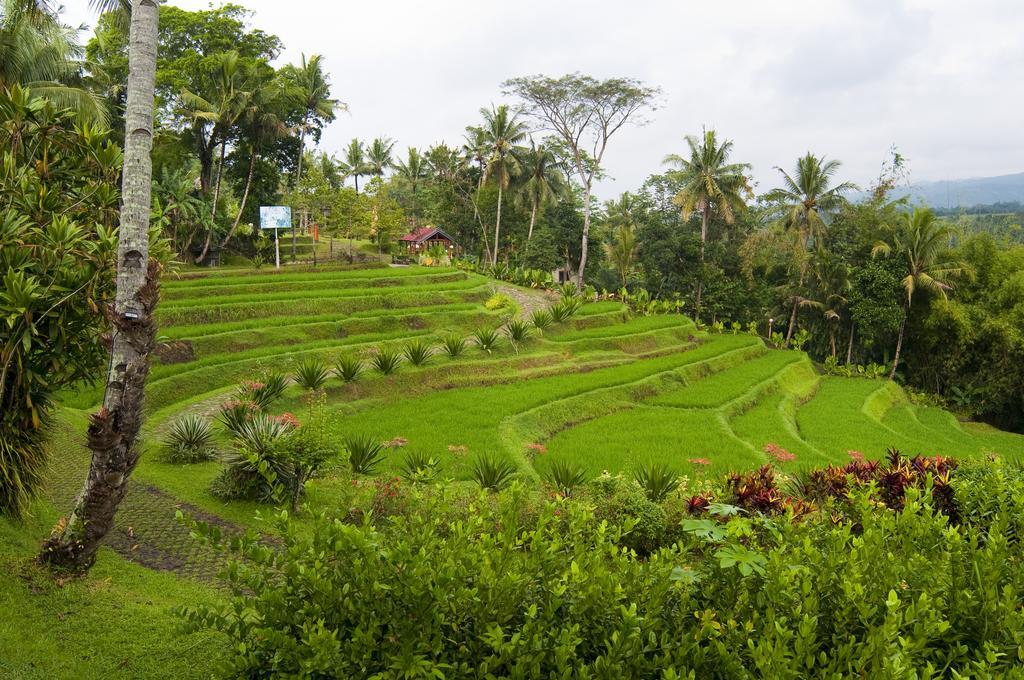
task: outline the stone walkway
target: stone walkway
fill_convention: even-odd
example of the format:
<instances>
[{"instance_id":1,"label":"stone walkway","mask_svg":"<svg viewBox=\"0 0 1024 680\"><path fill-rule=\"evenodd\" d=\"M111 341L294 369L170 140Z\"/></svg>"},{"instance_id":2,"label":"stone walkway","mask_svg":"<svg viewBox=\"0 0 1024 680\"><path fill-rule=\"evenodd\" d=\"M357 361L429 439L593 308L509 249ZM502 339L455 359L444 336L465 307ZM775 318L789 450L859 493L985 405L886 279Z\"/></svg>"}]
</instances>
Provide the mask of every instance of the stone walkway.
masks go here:
<instances>
[{"instance_id":1,"label":"stone walkway","mask_svg":"<svg viewBox=\"0 0 1024 680\"><path fill-rule=\"evenodd\" d=\"M224 534L241 533L242 528L174 497L162 490L133 479L129 481L128 492L117 513L114 528L104 540L105 544L126 559L149 568L169 572L203 581L213 581L223 561L222 556L191 536L189 528L175 519L178 510L197 520L217 525ZM90 458L84 445L59 447L52 453L46 488L47 499L62 513L69 513L86 477ZM66 431L55 439L65 442L82 441L86 433Z\"/></svg>"},{"instance_id":2,"label":"stone walkway","mask_svg":"<svg viewBox=\"0 0 1024 680\"><path fill-rule=\"evenodd\" d=\"M526 289L495 281L495 287L497 291L506 295L513 299L520 308L522 317L529 318L534 311L548 308L560 299L558 294L553 291Z\"/></svg>"}]
</instances>

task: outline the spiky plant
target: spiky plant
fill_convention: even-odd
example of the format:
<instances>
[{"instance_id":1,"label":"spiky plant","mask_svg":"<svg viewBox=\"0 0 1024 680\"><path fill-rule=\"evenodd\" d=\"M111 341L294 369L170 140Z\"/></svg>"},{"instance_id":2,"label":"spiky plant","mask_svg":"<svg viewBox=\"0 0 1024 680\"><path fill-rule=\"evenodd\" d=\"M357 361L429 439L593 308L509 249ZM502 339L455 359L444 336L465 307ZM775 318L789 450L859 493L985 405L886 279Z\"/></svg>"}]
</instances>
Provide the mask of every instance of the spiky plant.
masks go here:
<instances>
[{"instance_id":1,"label":"spiky plant","mask_svg":"<svg viewBox=\"0 0 1024 680\"><path fill-rule=\"evenodd\" d=\"M571 297L566 297L550 308L552 319L555 323L562 323L573 317L578 311L582 304L579 298Z\"/></svg>"},{"instance_id":2,"label":"spiky plant","mask_svg":"<svg viewBox=\"0 0 1024 680\"><path fill-rule=\"evenodd\" d=\"M335 366L335 374L346 383L356 381L362 373L364 369L364 363L360 358L354 355L348 354L339 358Z\"/></svg>"},{"instance_id":3,"label":"spiky plant","mask_svg":"<svg viewBox=\"0 0 1024 680\"><path fill-rule=\"evenodd\" d=\"M465 351L467 344L465 338L460 335L452 333L446 336L442 341L441 347L443 352L449 357L453 359L462 355Z\"/></svg>"},{"instance_id":4,"label":"spiky plant","mask_svg":"<svg viewBox=\"0 0 1024 680\"><path fill-rule=\"evenodd\" d=\"M661 503L674 491L679 487L681 480L675 471L665 464L657 463L649 463L638 466L634 473L634 478L651 502Z\"/></svg>"},{"instance_id":5,"label":"spiky plant","mask_svg":"<svg viewBox=\"0 0 1024 680\"><path fill-rule=\"evenodd\" d=\"M235 435L235 440L238 446L264 457L275 442L293 430L293 426L286 421L268 415L260 414L243 424Z\"/></svg>"},{"instance_id":6,"label":"spiky plant","mask_svg":"<svg viewBox=\"0 0 1024 680\"><path fill-rule=\"evenodd\" d=\"M422 452L414 451L409 451L406 456L401 465L401 470L404 476L410 481L417 483L427 483L435 479L439 469L440 465L438 460Z\"/></svg>"},{"instance_id":7,"label":"spiky plant","mask_svg":"<svg viewBox=\"0 0 1024 680\"><path fill-rule=\"evenodd\" d=\"M383 443L370 436L357 434L346 437L343 441L343 446L349 457L349 465L354 474L372 474L373 470L384 460L385 452Z\"/></svg>"},{"instance_id":8,"label":"spiky plant","mask_svg":"<svg viewBox=\"0 0 1024 680\"><path fill-rule=\"evenodd\" d=\"M434 350L431 343L420 340L413 340L406 344L403 350L403 354L407 361L415 366L420 366L426 364L434 354Z\"/></svg>"},{"instance_id":9,"label":"spiky plant","mask_svg":"<svg viewBox=\"0 0 1024 680\"><path fill-rule=\"evenodd\" d=\"M261 410L266 410L281 397L287 386L287 376L277 372L271 372L260 381L242 383L239 392L240 398L250 401Z\"/></svg>"},{"instance_id":10,"label":"spiky plant","mask_svg":"<svg viewBox=\"0 0 1024 680\"><path fill-rule=\"evenodd\" d=\"M506 334L511 342L516 345L522 344L529 339L531 327L527 322L517 319L508 322L505 327Z\"/></svg>"},{"instance_id":11,"label":"spiky plant","mask_svg":"<svg viewBox=\"0 0 1024 680\"><path fill-rule=\"evenodd\" d=\"M546 309L536 309L531 315L531 323L539 332L550 326L553 321L551 313Z\"/></svg>"},{"instance_id":12,"label":"spiky plant","mask_svg":"<svg viewBox=\"0 0 1024 680\"><path fill-rule=\"evenodd\" d=\"M210 423L206 418L195 414L188 414L176 420L162 440L167 460L174 463L193 463L209 460L215 456L216 452L214 445L214 433Z\"/></svg>"},{"instance_id":13,"label":"spiky plant","mask_svg":"<svg viewBox=\"0 0 1024 680\"><path fill-rule=\"evenodd\" d=\"M587 477L585 470L580 466L564 460L555 460L549 465L544 474L545 481L560 494L568 496L577 488L586 483Z\"/></svg>"},{"instance_id":14,"label":"spiky plant","mask_svg":"<svg viewBox=\"0 0 1024 680\"><path fill-rule=\"evenodd\" d=\"M329 371L326 365L320 360L313 358L307 358L300 362L296 368L293 377L296 383L302 388L309 391L319 390L327 380L329 376Z\"/></svg>"},{"instance_id":15,"label":"spiky plant","mask_svg":"<svg viewBox=\"0 0 1024 680\"><path fill-rule=\"evenodd\" d=\"M472 462L471 475L481 488L492 491L499 491L511 482L516 473L516 468L510 461L485 455L477 458Z\"/></svg>"},{"instance_id":16,"label":"spiky plant","mask_svg":"<svg viewBox=\"0 0 1024 680\"><path fill-rule=\"evenodd\" d=\"M395 372L401 363L403 356L396 351L388 348L380 348L376 354L372 357L372 364L377 371L384 375L389 375Z\"/></svg>"},{"instance_id":17,"label":"spiky plant","mask_svg":"<svg viewBox=\"0 0 1024 680\"><path fill-rule=\"evenodd\" d=\"M237 435L243 426L260 413L259 407L252 402L247 400L232 400L223 404L220 409L217 419L231 435Z\"/></svg>"},{"instance_id":18,"label":"spiky plant","mask_svg":"<svg viewBox=\"0 0 1024 680\"><path fill-rule=\"evenodd\" d=\"M480 350L490 353L500 344L500 335L497 330L490 328L482 328L477 330L473 334L473 338L475 343Z\"/></svg>"}]
</instances>

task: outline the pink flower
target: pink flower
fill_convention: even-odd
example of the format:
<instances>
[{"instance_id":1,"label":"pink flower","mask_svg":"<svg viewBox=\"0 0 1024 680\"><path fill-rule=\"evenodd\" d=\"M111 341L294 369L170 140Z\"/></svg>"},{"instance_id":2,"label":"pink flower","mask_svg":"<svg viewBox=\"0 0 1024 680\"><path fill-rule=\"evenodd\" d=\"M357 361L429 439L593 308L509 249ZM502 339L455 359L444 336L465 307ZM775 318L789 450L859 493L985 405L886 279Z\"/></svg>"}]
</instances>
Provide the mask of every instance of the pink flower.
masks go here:
<instances>
[{"instance_id":1,"label":"pink flower","mask_svg":"<svg viewBox=\"0 0 1024 680\"><path fill-rule=\"evenodd\" d=\"M692 458L687 460L690 464L705 466L712 464L710 460L706 458Z\"/></svg>"},{"instance_id":2,"label":"pink flower","mask_svg":"<svg viewBox=\"0 0 1024 680\"><path fill-rule=\"evenodd\" d=\"M273 418L282 425L287 425L297 429L301 424L295 415L289 412L286 412Z\"/></svg>"},{"instance_id":3,"label":"pink flower","mask_svg":"<svg viewBox=\"0 0 1024 680\"><path fill-rule=\"evenodd\" d=\"M384 443L384 448L399 448L405 446L408 442L407 438L401 437L396 437Z\"/></svg>"},{"instance_id":4,"label":"pink flower","mask_svg":"<svg viewBox=\"0 0 1024 680\"><path fill-rule=\"evenodd\" d=\"M547 452L546 446L542 444L538 443L531 443L526 446L527 449L533 452L542 454Z\"/></svg>"},{"instance_id":5,"label":"pink flower","mask_svg":"<svg viewBox=\"0 0 1024 680\"><path fill-rule=\"evenodd\" d=\"M847 453L853 460L860 462L864 462L865 458L864 454L858 451L854 450L848 450Z\"/></svg>"}]
</instances>

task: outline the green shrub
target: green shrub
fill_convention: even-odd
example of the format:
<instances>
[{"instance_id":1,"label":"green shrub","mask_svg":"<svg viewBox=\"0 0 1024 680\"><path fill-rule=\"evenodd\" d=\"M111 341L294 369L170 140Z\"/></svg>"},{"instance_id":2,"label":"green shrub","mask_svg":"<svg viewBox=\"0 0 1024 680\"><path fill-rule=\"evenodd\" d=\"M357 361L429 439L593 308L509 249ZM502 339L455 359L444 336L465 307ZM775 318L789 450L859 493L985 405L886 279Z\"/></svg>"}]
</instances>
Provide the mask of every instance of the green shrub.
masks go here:
<instances>
[{"instance_id":1,"label":"green shrub","mask_svg":"<svg viewBox=\"0 0 1024 680\"><path fill-rule=\"evenodd\" d=\"M524 343L530 336L530 326L527 322L516 319L508 322L505 327L506 334L511 342L516 345Z\"/></svg>"},{"instance_id":2,"label":"green shrub","mask_svg":"<svg viewBox=\"0 0 1024 680\"><path fill-rule=\"evenodd\" d=\"M278 441L293 431L293 425L286 419L258 413L240 425L233 441L234 449L224 456L225 467L211 484L211 492L216 496L226 500L235 499L256 500L266 503L275 499L275 485L266 479L268 472L272 472L279 482L286 484L291 473L288 467L272 455Z\"/></svg>"},{"instance_id":3,"label":"green shrub","mask_svg":"<svg viewBox=\"0 0 1024 680\"><path fill-rule=\"evenodd\" d=\"M174 421L169 430L163 439L163 445L167 460L173 463L191 463L200 462L212 459L216 454L214 443L214 432L208 420L200 415L188 414Z\"/></svg>"},{"instance_id":4,"label":"green shrub","mask_svg":"<svg viewBox=\"0 0 1024 680\"><path fill-rule=\"evenodd\" d=\"M335 372L337 376L347 383L356 381L362 373L364 369L364 364L362 360L354 355L349 354L341 356L335 365Z\"/></svg>"},{"instance_id":5,"label":"green shrub","mask_svg":"<svg viewBox=\"0 0 1024 680\"><path fill-rule=\"evenodd\" d=\"M427 483L433 481L436 477L439 470L440 464L438 460L424 453L415 451L409 451L406 455L401 465L401 470L406 479L415 483Z\"/></svg>"},{"instance_id":6,"label":"green shrub","mask_svg":"<svg viewBox=\"0 0 1024 680\"><path fill-rule=\"evenodd\" d=\"M539 332L550 326L553 321L551 313L546 309L538 309L531 313L531 323Z\"/></svg>"},{"instance_id":7,"label":"green shrub","mask_svg":"<svg viewBox=\"0 0 1024 680\"><path fill-rule=\"evenodd\" d=\"M566 499L543 505L536 515L521 512L528 500L520 488L477 500L459 522L451 521L448 496L422 493L404 513L393 513L385 529L336 521L327 515L300 527L284 514L275 520L282 545L271 550L255 536L229 541L210 528L196 530L225 551L237 545L238 566L224 570L227 603L180 610L190 630L213 630L228 636L225 673L234 677L258 677L271 668L280 675L331 677L393 677L396 669L415 667L417 674L451 677L770 678L1016 677L1021 663L1020 640L1024 638L1022 542L1005 534L1013 509L992 500L980 525L965 522L955 528L915 488L902 511L888 510L855 493L844 516L825 512L804 518L745 516L687 518L678 542L642 560L620 547L637 522L604 523L587 502ZM962 492L1009 494L1019 504L1021 490L1003 470L1003 481L973 469ZM596 493L629 494L620 482L610 477L593 485Z\"/></svg>"},{"instance_id":8,"label":"green shrub","mask_svg":"<svg viewBox=\"0 0 1024 680\"><path fill-rule=\"evenodd\" d=\"M498 491L509 485L516 474L516 467L509 460L484 455L477 457L473 462L471 468L471 476L483 490Z\"/></svg>"},{"instance_id":9,"label":"green shrub","mask_svg":"<svg viewBox=\"0 0 1024 680\"><path fill-rule=\"evenodd\" d=\"M313 358L308 358L301 361L297 366L293 377L296 383L304 390L313 391L319 390L325 383L329 376L329 371L326 365L320 360Z\"/></svg>"},{"instance_id":10,"label":"green shrub","mask_svg":"<svg viewBox=\"0 0 1024 680\"><path fill-rule=\"evenodd\" d=\"M543 476L545 481L557 492L566 496L571 495L574 490L587 482L587 476L585 470L580 466L571 462L562 460L555 460L550 463Z\"/></svg>"},{"instance_id":11,"label":"green shrub","mask_svg":"<svg viewBox=\"0 0 1024 680\"><path fill-rule=\"evenodd\" d=\"M452 359L459 357L464 353L467 344L465 338L457 334L449 334L442 340L442 351Z\"/></svg>"},{"instance_id":12,"label":"green shrub","mask_svg":"<svg viewBox=\"0 0 1024 680\"><path fill-rule=\"evenodd\" d=\"M413 340L406 344L403 350L403 354L408 362L415 366L421 366L427 363L434 353L431 343L420 340Z\"/></svg>"},{"instance_id":13,"label":"green shrub","mask_svg":"<svg viewBox=\"0 0 1024 680\"><path fill-rule=\"evenodd\" d=\"M640 464L634 472L634 478L649 499L654 502L659 503L663 501L674 491L679 487L681 480L677 473L668 466L661 463Z\"/></svg>"},{"instance_id":14,"label":"green shrub","mask_svg":"<svg viewBox=\"0 0 1024 680\"><path fill-rule=\"evenodd\" d=\"M500 336L497 330L489 328L482 328L477 330L473 334L473 338L475 343L480 350L490 353L500 345Z\"/></svg>"},{"instance_id":15,"label":"green shrub","mask_svg":"<svg viewBox=\"0 0 1024 680\"><path fill-rule=\"evenodd\" d=\"M356 474L372 474L375 469L385 458L385 449L381 442L367 435L350 435L344 439L343 446L348 455L348 460L351 471Z\"/></svg>"},{"instance_id":16,"label":"green shrub","mask_svg":"<svg viewBox=\"0 0 1024 680\"><path fill-rule=\"evenodd\" d=\"M510 297L503 293L494 293L485 303L485 308L492 311L505 310L505 311L514 312L517 308L515 301Z\"/></svg>"},{"instance_id":17,"label":"green shrub","mask_svg":"<svg viewBox=\"0 0 1024 680\"><path fill-rule=\"evenodd\" d=\"M371 362L375 369L383 375L389 375L395 372L401 364L402 356L398 352L388 348L380 348L372 358Z\"/></svg>"}]
</instances>

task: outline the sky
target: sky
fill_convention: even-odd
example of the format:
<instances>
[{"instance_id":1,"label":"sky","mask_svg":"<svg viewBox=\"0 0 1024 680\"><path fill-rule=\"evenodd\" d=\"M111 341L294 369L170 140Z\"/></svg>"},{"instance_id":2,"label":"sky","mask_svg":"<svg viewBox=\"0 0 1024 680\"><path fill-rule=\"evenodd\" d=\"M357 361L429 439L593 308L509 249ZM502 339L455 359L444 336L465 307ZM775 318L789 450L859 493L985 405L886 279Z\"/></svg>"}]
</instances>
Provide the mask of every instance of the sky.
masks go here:
<instances>
[{"instance_id":1,"label":"sky","mask_svg":"<svg viewBox=\"0 0 1024 680\"><path fill-rule=\"evenodd\" d=\"M540 73L554 76L577 71L601 78L628 76L662 88L659 104L646 125L624 128L612 138L604 163L607 176L596 189L604 200L639 187L648 175L662 171L665 154L684 152L686 136L708 127L734 142L733 161L750 163L758 192L777 186L778 165L788 170L807 151L842 161L841 179L869 185L894 144L909 161L910 179L917 182L1024 172L1024 2L1017 0L723 0L697 3L685 0L472 2L464 0L373 0L359 3L322 0L235 0L252 10L251 25L280 36L286 48L278 62L298 62L301 53L323 55L334 95L350 107L324 130L320 150L339 154L353 137L365 140L384 134L397 140L396 153L404 157L406 146L423 148L440 141L459 144L466 126L480 121L480 107L507 102L499 84L510 77ZM65 9L64 20L74 25L95 22L85 0L75 0ZM169 3L189 10L208 7L208 0L173 0Z\"/></svg>"}]
</instances>

